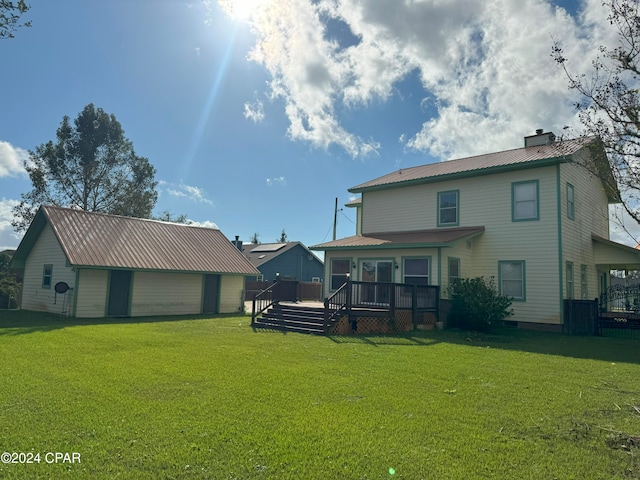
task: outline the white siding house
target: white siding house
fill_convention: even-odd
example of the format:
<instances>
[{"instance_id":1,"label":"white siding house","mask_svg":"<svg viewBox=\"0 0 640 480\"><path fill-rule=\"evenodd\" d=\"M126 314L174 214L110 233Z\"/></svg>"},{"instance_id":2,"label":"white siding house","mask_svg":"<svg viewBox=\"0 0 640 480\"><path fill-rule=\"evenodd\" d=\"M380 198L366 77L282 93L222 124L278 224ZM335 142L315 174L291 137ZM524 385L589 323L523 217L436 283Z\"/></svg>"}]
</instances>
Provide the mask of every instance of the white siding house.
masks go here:
<instances>
[{"instance_id":1,"label":"white siding house","mask_svg":"<svg viewBox=\"0 0 640 480\"><path fill-rule=\"evenodd\" d=\"M348 189L361 197L346 205L357 209L356 235L310 247L325 252L325 296L329 296L344 280L346 273L353 280L440 285L442 297L447 297L447 288L453 278L483 276L494 280L500 292L513 298L514 316L509 319L523 326L538 324L559 329L563 322L563 298L594 299L606 285L609 271L619 265L640 265L640 251L609 241L608 205L619 202L619 195L601 147L593 138L556 142L553 133L538 133L526 139L523 148L403 169Z\"/></svg>"},{"instance_id":2,"label":"white siding house","mask_svg":"<svg viewBox=\"0 0 640 480\"><path fill-rule=\"evenodd\" d=\"M244 306L244 277L259 273L242 254L219 230L96 213L50 206L41 206L13 258L13 267L24 269L22 309L49 312L79 317L144 316L240 312Z\"/></svg>"}]
</instances>

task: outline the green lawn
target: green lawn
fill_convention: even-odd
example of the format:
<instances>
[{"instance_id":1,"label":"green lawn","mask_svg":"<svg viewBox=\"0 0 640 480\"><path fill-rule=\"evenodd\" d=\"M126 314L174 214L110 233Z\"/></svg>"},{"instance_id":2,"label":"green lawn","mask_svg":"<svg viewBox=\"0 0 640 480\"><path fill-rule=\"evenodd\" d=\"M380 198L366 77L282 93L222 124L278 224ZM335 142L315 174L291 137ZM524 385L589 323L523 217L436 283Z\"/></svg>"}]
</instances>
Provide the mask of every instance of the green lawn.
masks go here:
<instances>
[{"instance_id":1,"label":"green lawn","mask_svg":"<svg viewBox=\"0 0 640 480\"><path fill-rule=\"evenodd\" d=\"M319 337L251 330L249 317L145 319L80 321L52 316L0 311L0 452L40 453L40 464L0 464L0 478L245 479L457 479L478 478L525 479L640 479L640 341L578 337L508 330L490 336L453 331L436 331L384 337ZM80 463L46 463L56 458L48 453L80 454Z\"/></svg>"}]
</instances>

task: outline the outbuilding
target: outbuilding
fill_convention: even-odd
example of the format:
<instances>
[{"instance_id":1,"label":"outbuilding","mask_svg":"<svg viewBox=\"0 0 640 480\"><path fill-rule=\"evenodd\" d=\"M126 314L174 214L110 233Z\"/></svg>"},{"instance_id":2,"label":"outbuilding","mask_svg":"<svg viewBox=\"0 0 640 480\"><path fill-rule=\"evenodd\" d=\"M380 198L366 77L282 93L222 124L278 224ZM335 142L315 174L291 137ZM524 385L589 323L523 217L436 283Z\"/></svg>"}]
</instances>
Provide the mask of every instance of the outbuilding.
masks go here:
<instances>
[{"instance_id":1,"label":"outbuilding","mask_svg":"<svg viewBox=\"0 0 640 480\"><path fill-rule=\"evenodd\" d=\"M56 313L79 317L111 317L230 313L242 311L244 306L244 278L248 275L259 275L258 271L218 229L97 213L81 210L42 205L13 256L13 267L25 270L21 309Z\"/></svg>"}]
</instances>

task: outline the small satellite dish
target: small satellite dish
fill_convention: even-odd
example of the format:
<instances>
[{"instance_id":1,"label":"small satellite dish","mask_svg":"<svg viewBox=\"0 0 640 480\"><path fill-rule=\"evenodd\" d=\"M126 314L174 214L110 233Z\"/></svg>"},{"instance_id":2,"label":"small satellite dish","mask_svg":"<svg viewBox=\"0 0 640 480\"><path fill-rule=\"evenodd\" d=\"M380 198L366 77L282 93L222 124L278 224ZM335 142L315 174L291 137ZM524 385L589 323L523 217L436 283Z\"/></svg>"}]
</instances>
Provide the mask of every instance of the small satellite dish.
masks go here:
<instances>
[{"instance_id":1,"label":"small satellite dish","mask_svg":"<svg viewBox=\"0 0 640 480\"><path fill-rule=\"evenodd\" d=\"M54 289L55 287L55 292L58 293L62 294L67 292L69 289L69 285L65 282L59 282L55 284Z\"/></svg>"}]
</instances>

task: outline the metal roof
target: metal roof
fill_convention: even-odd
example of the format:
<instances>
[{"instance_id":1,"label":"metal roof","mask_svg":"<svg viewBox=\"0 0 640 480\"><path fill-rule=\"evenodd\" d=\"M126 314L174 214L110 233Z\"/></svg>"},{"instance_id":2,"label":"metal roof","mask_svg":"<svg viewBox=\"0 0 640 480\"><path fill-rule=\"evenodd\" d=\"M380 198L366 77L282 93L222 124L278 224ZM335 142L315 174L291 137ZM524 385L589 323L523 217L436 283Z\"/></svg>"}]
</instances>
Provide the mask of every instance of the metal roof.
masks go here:
<instances>
[{"instance_id":1,"label":"metal roof","mask_svg":"<svg viewBox=\"0 0 640 480\"><path fill-rule=\"evenodd\" d=\"M14 258L15 266L20 267L46 224L50 225L62 248L70 265L80 267L126 269L254 275L259 273L234 245L217 229L128 217L43 205L38 211L34 220L25 235Z\"/></svg>"},{"instance_id":2,"label":"metal roof","mask_svg":"<svg viewBox=\"0 0 640 480\"><path fill-rule=\"evenodd\" d=\"M475 175L492 173L497 170L541 166L548 161L567 161L569 156L575 153L595 139L586 137L572 140L551 143L546 145L534 146L440 162L402 169L348 189L353 193L358 193L363 191L398 187L408 183L423 183L444 180L451 176L460 175Z\"/></svg>"},{"instance_id":3,"label":"metal roof","mask_svg":"<svg viewBox=\"0 0 640 480\"><path fill-rule=\"evenodd\" d=\"M453 242L461 239L473 237L484 233L485 227L481 226L477 227L466 227L424 230L404 232L374 233L363 235L359 235L348 237L325 243L312 246L309 248L317 250L373 248L371 247L386 248L404 248L445 246Z\"/></svg>"}]
</instances>

